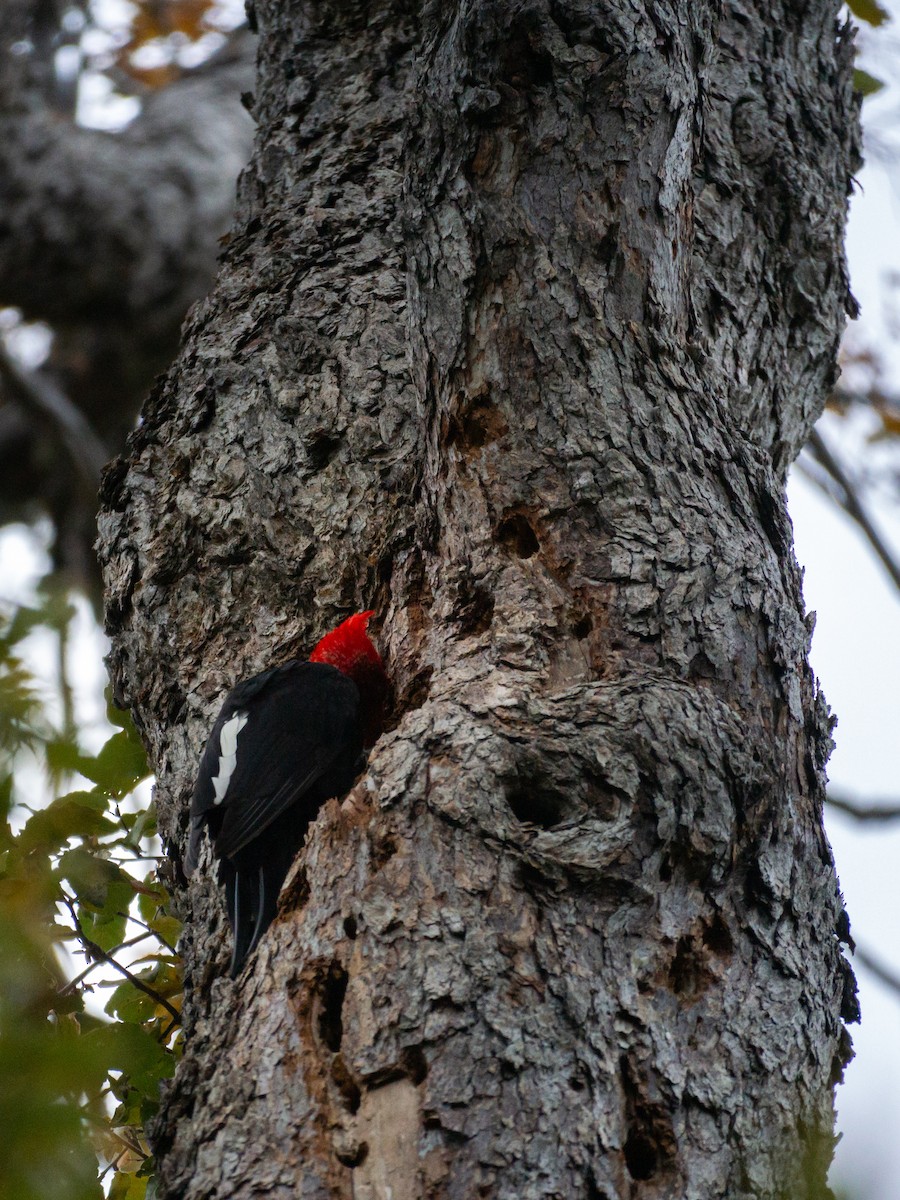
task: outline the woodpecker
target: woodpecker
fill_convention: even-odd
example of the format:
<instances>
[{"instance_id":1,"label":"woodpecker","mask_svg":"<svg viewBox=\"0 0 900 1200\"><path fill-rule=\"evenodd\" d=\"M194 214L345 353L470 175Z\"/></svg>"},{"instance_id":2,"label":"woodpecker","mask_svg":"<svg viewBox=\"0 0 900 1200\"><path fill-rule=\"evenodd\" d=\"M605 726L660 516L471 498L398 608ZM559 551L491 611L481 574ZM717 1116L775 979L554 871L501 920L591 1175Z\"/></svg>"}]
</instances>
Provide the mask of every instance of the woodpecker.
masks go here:
<instances>
[{"instance_id":1,"label":"woodpecker","mask_svg":"<svg viewBox=\"0 0 900 1200\"><path fill-rule=\"evenodd\" d=\"M204 828L208 830L219 865L219 884L224 884L233 945L230 973L234 979L276 915L279 891L309 826L325 800L347 792L361 768L363 750L374 744L382 730L388 682L381 658L366 633L372 610L351 616L320 640L307 661L292 660L239 683L227 696L202 754L190 811L190 838L184 865L188 878L197 867Z\"/></svg>"}]
</instances>

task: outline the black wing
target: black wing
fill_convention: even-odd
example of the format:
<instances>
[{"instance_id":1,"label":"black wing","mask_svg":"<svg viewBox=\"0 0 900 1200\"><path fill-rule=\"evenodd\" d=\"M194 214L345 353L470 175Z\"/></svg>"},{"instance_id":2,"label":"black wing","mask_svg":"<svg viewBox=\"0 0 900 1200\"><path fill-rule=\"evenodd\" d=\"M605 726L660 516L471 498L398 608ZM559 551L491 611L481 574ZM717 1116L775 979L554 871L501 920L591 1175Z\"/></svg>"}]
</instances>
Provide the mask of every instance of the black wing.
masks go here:
<instances>
[{"instance_id":1,"label":"black wing","mask_svg":"<svg viewBox=\"0 0 900 1200\"><path fill-rule=\"evenodd\" d=\"M351 785L362 749L359 691L353 681L328 664L292 661L239 684L226 698L202 756L191 807L191 837L184 869L189 875L197 865L203 828L209 827L218 857L232 858L314 787L320 804L327 795L337 795Z\"/></svg>"}]
</instances>

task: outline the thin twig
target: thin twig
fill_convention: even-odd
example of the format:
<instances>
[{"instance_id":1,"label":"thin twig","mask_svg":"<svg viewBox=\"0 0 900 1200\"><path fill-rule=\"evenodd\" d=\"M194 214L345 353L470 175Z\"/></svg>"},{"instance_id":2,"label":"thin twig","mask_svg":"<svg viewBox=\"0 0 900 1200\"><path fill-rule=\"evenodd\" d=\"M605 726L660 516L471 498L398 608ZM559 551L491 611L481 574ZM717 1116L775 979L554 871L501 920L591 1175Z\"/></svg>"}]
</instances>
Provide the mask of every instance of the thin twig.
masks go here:
<instances>
[{"instance_id":1,"label":"thin twig","mask_svg":"<svg viewBox=\"0 0 900 1200\"><path fill-rule=\"evenodd\" d=\"M79 932L79 938L86 952L93 957L101 959L118 971L137 988L166 1010L175 1021L180 1024L180 1014L163 996L135 975L126 967L120 963L85 935L81 927L74 905L74 900L62 891L62 899L69 910L76 928Z\"/></svg>"},{"instance_id":2,"label":"thin twig","mask_svg":"<svg viewBox=\"0 0 900 1200\"><path fill-rule=\"evenodd\" d=\"M57 992L60 997L70 994L92 972L101 965L102 959L91 963ZM142 933L114 947L110 954L115 954L124 949L129 948L146 939L153 931L149 933ZM78 930L74 930L73 934L81 940L84 935Z\"/></svg>"},{"instance_id":3,"label":"thin twig","mask_svg":"<svg viewBox=\"0 0 900 1200\"><path fill-rule=\"evenodd\" d=\"M65 736L69 739L74 740L77 733L74 712L74 701L72 689L68 676L68 656L70 625L70 620L66 619L58 628L57 659L60 693L63 711L63 728Z\"/></svg>"},{"instance_id":4,"label":"thin twig","mask_svg":"<svg viewBox=\"0 0 900 1200\"><path fill-rule=\"evenodd\" d=\"M846 797L829 792L826 798L829 806L861 822L882 822L900 819L900 806L895 801L875 802L861 804Z\"/></svg>"},{"instance_id":5,"label":"thin twig","mask_svg":"<svg viewBox=\"0 0 900 1200\"><path fill-rule=\"evenodd\" d=\"M13 396L22 407L44 419L51 424L78 473L91 492L96 492L102 470L110 455L84 415L55 383L47 375L23 370L0 342L0 372Z\"/></svg>"},{"instance_id":6,"label":"thin twig","mask_svg":"<svg viewBox=\"0 0 900 1200\"><path fill-rule=\"evenodd\" d=\"M181 1024L180 1017L177 1021L173 1019L160 1034L157 1039L160 1044L164 1044L167 1040L170 1034L175 1028Z\"/></svg>"},{"instance_id":7,"label":"thin twig","mask_svg":"<svg viewBox=\"0 0 900 1200\"><path fill-rule=\"evenodd\" d=\"M854 484L831 452L818 430L814 428L811 433L808 444L814 457L840 489L840 495L836 497L831 489L825 488L826 492L839 502L844 511L860 526L897 588L900 589L900 566L889 548L873 525L858 495ZM806 471L807 478L823 487L822 483L812 472Z\"/></svg>"},{"instance_id":8,"label":"thin twig","mask_svg":"<svg viewBox=\"0 0 900 1200\"><path fill-rule=\"evenodd\" d=\"M137 924L146 930L171 952L172 956L177 956L178 952L174 946L162 935L148 924L139 918L129 913L121 913L118 915L124 915L128 921Z\"/></svg>"}]
</instances>

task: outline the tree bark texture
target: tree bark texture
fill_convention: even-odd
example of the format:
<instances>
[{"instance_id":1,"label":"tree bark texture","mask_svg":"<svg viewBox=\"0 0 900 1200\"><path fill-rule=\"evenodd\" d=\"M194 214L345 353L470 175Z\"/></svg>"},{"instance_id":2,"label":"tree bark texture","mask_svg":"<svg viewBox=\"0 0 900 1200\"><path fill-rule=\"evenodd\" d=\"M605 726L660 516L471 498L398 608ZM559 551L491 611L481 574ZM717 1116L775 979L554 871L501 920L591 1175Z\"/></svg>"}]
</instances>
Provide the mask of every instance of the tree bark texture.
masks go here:
<instances>
[{"instance_id":1,"label":"tree bark texture","mask_svg":"<svg viewBox=\"0 0 900 1200\"><path fill-rule=\"evenodd\" d=\"M849 39L832 3L748 5L487 0L260 6L259 136L218 287L191 315L180 360L149 402L127 457L107 474L102 531L115 687L135 709L156 766L161 827L180 845L197 755L227 686L304 646L350 611L374 606L396 693L395 721L348 800L325 805L287 882L278 918L243 977L229 982L222 905L210 863L185 892L186 1053L154 1129L163 1196L421 1198L823 1197L832 1144L832 1091L848 1054L853 982L835 931L845 922L821 815L831 720L806 664L809 637L783 496L784 474L824 403L849 294L840 241L857 134Z\"/></svg>"}]
</instances>

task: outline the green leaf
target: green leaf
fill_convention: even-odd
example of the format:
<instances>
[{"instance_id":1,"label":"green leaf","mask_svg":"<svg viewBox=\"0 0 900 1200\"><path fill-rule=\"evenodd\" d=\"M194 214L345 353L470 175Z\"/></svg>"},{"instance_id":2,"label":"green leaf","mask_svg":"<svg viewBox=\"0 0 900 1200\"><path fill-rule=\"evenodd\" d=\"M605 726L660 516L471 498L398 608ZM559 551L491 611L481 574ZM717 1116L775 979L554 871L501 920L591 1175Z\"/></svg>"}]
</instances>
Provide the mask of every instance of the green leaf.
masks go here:
<instances>
[{"instance_id":1,"label":"green leaf","mask_svg":"<svg viewBox=\"0 0 900 1200\"><path fill-rule=\"evenodd\" d=\"M81 902L90 904L101 911L107 903L109 886L125 877L120 867L104 858L90 851L87 847L79 846L69 850L60 857L56 873L58 878L67 880Z\"/></svg>"},{"instance_id":2,"label":"green leaf","mask_svg":"<svg viewBox=\"0 0 900 1200\"><path fill-rule=\"evenodd\" d=\"M147 922L160 939L169 946L175 948L182 931L182 923L176 918L160 911L160 914Z\"/></svg>"},{"instance_id":3,"label":"green leaf","mask_svg":"<svg viewBox=\"0 0 900 1200\"><path fill-rule=\"evenodd\" d=\"M116 832L117 825L104 816L108 801L103 795L89 792L73 792L54 801L44 809L34 814L25 825L19 838L22 849L40 848L48 852L57 850L73 837L103 836Z\"/></svg>"},{"instance_id":4,"label":"green leaf","mask_svg":"<svg viewBox=\"0 0 900 1200\"><path fill-rule=\"evenodd\" d=\"M859 19L871 25L876 27L890 20L890 14L874 0L847 0L850 11Z\"/></svg>"},{"instance_id":5,"label":"green leaf","mask_svg":"<svg viewBox=\"0 0 900 1200\"><path fill-rule=\"evenodd\" d=\"M104 1077L104 1062L80 1036L66 1036L46 1021L36 1023L22 1012L12 1028L5 1028L0 1035L0 1130L0 1194L19 1200L101 1200L103 1192L97 1180L97 1158L84 1135L84 1125L79 1102L82 1095L96 1092Z\"/></svg>"},{"instance_id":6,"label":"green leaf","mask_svg":"<svg viewBox=\"0 0 900 1200\"><path fill-rule=\"evenodd\" d=\"M135 814L122 814L122 820L129 830L126 840L126 844L138 849L141 839L154 837L157 831L155 803L151 801L147 808Z\"/></svg>"},{"instance_id":7,"label":"green leaf","mask_svg":"<svg viewBox=\"0 0 900 1200\"><path fill-rule=\"evenodd\" d=\"M126 794L148 775L146 755L142 744L131 731L125 730L110 737L95 759L82 759L77 769L93 782L106 789L110 794L118 797Z\"/></svg>"},{"instance_id":8,"label":"green leaf","mask_svg":"<svg viewBox=\"0 0 900 1200\"><path fill-rule=\"evenodd\" d=\"M108 1195L110 1200L146 1200L148 1179L144 1176L118 1171L115 1175Z\"/></svg>"},{"instance_id":9,"label":"green leaf","mask_svg":"<svg viewBox=\"0 0 900 1200\"><path fill-rule=\"evenodd\" d=\"M855 68L853 72L853 84L855 91L861 93L863 97L867 97L880 91L886 86L883 82L860 68Z\"/></svg>"},{"instance_id":10,"label":"green leaf","mask_svg":"<svg viewBox=\"0 0 900 1200\"><path fill-rule=\"evenodd\" d=\"M153 998L136 987L126 979L113 992L104 1009L109 1015L117 1016L120 1020L138 1024L151 1020L155 1014L157 1003ZM146 980L150 973L142 973L141 978Z\"/></svg>"},{"instance_id":11,"label":"green leaf","mask_svg":"<svg viewBox=\"0 0 900 1200\"><path fill-rule=\"evenodd\" d=\"M82 904L79 908L79 919L84 935L106 952L110 952L125 939L127 924L127 911L133 897L133 888L126 878L109 883L105 901L99 911L95 911L93 906Z\"/></svg>"},{"instance_id":12,"label":"green leaf","mask_svg":"<svg viewBox=\"0 0 900 1200\"><path fill-rule=\"evenodd\" d=\"M8 650L23 640L37 627L45 623L45 615L42 609L22 605L16 608L10 620L0 636L0 643L4 650Z\"/></svg>"},{"instance_id":13,"label":"green leaf","mask_svg":"<svg viewBox=\"0 0 900 1200\"><path fill-rule=\"evenodd\" d=\"M139 1025L127 1023L121 1023L104 1027L84 1035L81 1040L89 1044L89 1049L105 1062L107 1071L121 1071L126 1075L131 1086L143 1094L156 1097L159 1081L174 1074L174 1059L156 1039Z\"/></svg>"}]
</instances>

